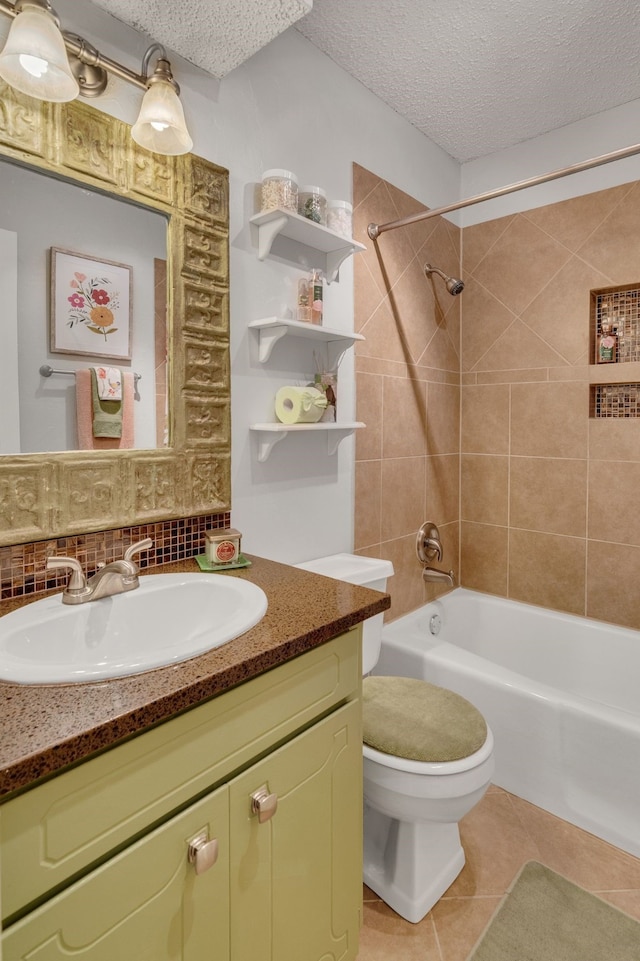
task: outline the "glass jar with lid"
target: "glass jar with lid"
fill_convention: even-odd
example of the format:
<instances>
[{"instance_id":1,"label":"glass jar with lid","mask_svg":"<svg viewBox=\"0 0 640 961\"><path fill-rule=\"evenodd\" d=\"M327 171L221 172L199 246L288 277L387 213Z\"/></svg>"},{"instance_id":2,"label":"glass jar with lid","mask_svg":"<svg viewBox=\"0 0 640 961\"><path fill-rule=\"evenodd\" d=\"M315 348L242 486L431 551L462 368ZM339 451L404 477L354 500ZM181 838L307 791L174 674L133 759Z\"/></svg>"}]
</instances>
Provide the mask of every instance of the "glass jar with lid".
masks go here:
<instances>
[{"instance_id":1,"label":"glass jar with lid","mask_svg":"<svg viewBox=\"0 0 640 961\"><path fill-rule=\"evenodd\" d=\"M265 212L277 208L282 208L296 213L298 208L298 187L296 175L291 171L278 168L266 170L262 175L261 194L261 211Z\"/></svg>"},{"instance_id":2,"label":"glass jar with lid","mask_svg":"<svg viewBox=\"0 0 640 961\"><path fill-rule=\"evenodd\" d=\"M326 225L326 218L327 204L325 191L321 187L310 185L300 187L298 198L298 213L302 216L315 222L322 225Z\"/></svg>"},{"instance_id":3,"label":"glass jar with lid","mask_svg":"<svg viewBox=\"0 0 640 961\"><path fill-rule=\"evenodd\" d=\"M352 236L352 203L342 200L329 200L327 206L327 227L334 232L350 240Z\"/></svg>"}]
</instances>

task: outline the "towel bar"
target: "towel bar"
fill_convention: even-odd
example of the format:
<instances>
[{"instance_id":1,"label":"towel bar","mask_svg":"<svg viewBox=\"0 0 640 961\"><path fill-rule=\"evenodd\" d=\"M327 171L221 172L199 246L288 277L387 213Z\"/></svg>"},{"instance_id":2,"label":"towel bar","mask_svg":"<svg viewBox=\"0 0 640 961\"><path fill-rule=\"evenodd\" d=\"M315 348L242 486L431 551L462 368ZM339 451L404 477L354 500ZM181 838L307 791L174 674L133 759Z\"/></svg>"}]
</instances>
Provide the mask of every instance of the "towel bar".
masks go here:
<instances>
[{"instance_id":1,"label":"towel bar","mask_svg":"<svg viewBox=\"0 0 640 961\"><path fill-rule=\"evenodd\" d=\"M58 374L75 375L76 371L72 369L53 369L50 365L44 364L39 369L40 376L49 377L53 374ZM139 381L143 376L135 372L133 374L135 382L136 388Z\"/></svg>"}]
</instances>

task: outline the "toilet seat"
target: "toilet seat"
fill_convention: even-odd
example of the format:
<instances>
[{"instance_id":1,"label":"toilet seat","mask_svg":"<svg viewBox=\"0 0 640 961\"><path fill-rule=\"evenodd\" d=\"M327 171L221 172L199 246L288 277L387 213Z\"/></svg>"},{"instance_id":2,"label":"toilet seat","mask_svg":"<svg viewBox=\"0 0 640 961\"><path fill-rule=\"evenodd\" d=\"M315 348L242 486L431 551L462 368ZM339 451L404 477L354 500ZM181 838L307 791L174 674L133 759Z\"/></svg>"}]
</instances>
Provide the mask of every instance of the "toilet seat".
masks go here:
<instances>
[{"instance_id":1,"label":"toilet seat","mask_svg":"<svg viewBox=\"0 0 640 961\"><path fill-rule=\"evenodd\" d=\"M365 744L387 755L423 763L452 763L475 754L484 745L487 735L487 724L481 713L465 698L455 692L423 680L400 676L376 676L363 678L363 740Z\"/></svg>"},{"instance_id":2,"label":"toilet seat","mask_svg":"<svg viewBox=\"0 0 640 961\"><path fill-rule=\"evenodd\" d=\"M494 739L491 729L487 727L487 734L485 742L479 749L469 756L454 761L434 762L416 761L388 754L363 743L363 754L364 758L379 765L384 768L425 776L445 776L467 772L481 765L491 757L494 746Z\"/></svg>"}]
</instances>

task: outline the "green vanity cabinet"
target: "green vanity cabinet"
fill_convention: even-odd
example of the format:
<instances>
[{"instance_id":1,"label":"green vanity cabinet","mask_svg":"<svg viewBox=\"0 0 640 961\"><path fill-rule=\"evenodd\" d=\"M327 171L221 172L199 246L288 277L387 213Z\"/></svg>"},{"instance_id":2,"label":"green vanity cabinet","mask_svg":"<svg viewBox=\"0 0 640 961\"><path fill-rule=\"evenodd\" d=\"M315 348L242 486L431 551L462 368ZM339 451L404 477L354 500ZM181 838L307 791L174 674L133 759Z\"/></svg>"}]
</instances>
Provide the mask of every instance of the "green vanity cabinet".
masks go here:
<instances>
[{"instance_id":1,"label":"green vanity cabinet","mask_svg":"<svg viewBox=\"0 0 640 961\"><path fill-rule=\"evenodd\" d=\"M251 957L275 961L352 961L356 957L361 903L361 814L360 629L355 629L51 779L6 802L0 809L3 928L1 961L58 961L71 955L81 961L243 961Z\"/></svg>"},{"instance_id":2,"label":"green vanity cabinet","mask_svg":"<svg viewBox=\"0 0 640 961\"><path fill-rule=\"evenodd\" d=\"M228 820L228 789L223 787L177 816L11 926L3 935L3 960L61 961L73 957L98 961L193 961L206 958L229 959ZM219 841L218 861L206 872L198 876L186 856L188 840L202 829L206 829Z\"/></svg>"}]
</instances>

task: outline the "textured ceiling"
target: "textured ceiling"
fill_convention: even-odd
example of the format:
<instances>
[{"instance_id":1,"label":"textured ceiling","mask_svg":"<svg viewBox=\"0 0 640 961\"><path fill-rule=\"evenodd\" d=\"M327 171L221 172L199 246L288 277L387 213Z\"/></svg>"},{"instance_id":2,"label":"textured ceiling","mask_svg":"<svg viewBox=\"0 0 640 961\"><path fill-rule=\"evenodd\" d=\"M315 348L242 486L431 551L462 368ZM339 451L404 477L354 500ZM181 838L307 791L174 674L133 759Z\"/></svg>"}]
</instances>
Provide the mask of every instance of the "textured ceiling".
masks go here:
<instances>
[{"instance_id":1,"label":"textured ceiling","mask_svg":"<svg viewBox=\"0 0 640 961\"><path fill-rule=\"evenodd\" d=\"M313 0L181 0L177 2L173 0L92 0L96 5L207 71L217 78L221 78L247 59L311 9Z\"/></svg>"},{"instance_id":2,"label":"textured ceiling","mask_svg":"<svg viewBox=\"0 0 640 961\"><path fill-rule=\"evenodd\" d=\"M313 43L456 159L463 162L493 152L640 97L640 70L637 50L640 39L640 2L636 0L385 0L315 0L312 11L295 26Z\"/></svg>"},{"instance_id":3,"label":"textured ceiling","mask_svg":"<svg viewBox=\"0 0 640 961\"><path fill-rule=\"evenodd\" d=\"M640 37L640 0L314 0L92 0L97 4L220 79L293 23L304 36L461 163L496 151L640 97L640 69L637 50Z\"/></svg>"}]
</instances>

